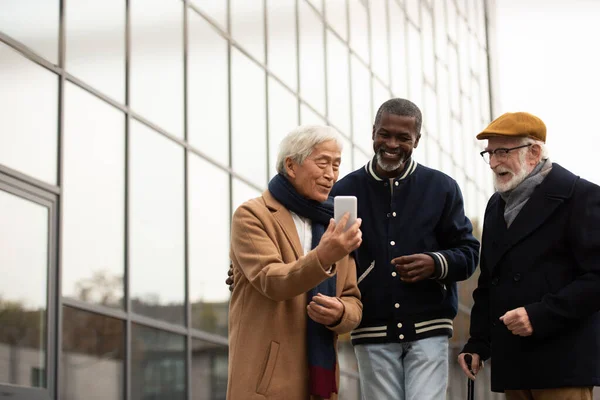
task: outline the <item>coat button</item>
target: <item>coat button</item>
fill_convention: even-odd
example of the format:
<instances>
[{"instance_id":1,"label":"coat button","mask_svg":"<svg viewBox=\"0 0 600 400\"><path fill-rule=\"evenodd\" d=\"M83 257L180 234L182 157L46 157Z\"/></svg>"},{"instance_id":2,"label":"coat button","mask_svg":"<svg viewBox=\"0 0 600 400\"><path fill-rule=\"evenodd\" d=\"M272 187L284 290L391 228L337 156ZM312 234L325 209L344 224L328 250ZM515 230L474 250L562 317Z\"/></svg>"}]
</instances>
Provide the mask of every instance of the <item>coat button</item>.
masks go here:
<instances>
[{"instance_id":1,"label":"coat button","mask_svg":"<svg viewBox=\"0 0 600 400\"><path fill-rule=\"evenodd\" d=\"M491 282L493 286L494 286L498 285L499 279L498 277L494 277Z\"/></svg>"},{"instance_id":2,"label":"coat button","mask_svg":"<svg viewBox=\"0 0 600 400\"><path fill-rule=\"evenodd\" d=\"M399 337L399 339L403 340L404 339L404 335L402 334L400 334Z\"/></svg>"},{"instance_id":3,"label":"coat button","mask_svg":"<svg viewBox=\"0 0 600 400\"><path fill-rule=\"evenodd\" d=\"M515 275L514 273L513 280L516 282L520 281L521 277L521 274L520 273L516 273Z\"/></svg>"},{"instance_id":4,"label":"coat button","mask_svg":"<svg viewBox=\"0 0 600 400\"><path fill-rule=\"evenodd\" d=\"M391 214L389 213L388 212L386 216L389 218L391 217Z\"/></svg>"},{"instance_id":5,"label":"coat button","mask_svg":"<svg viewBox=\"0 0 600 400\"><path fill-rule=\"evenodd\" d=\"M398 309L399 307L400 309L400 304L399 303L395 303L394 307Z\"/></svg>"},{"instance_id":6,"label":"coat button","mask_svg":"<svg viewBox=\"0 0 600 400\"><path fill-rule=\"evenodd\" d=\"M395 183L395 186L398 186L399 184L399 183L397 180Z\"/></svg>"},{"instance_id":7,"label":"coat button","mask_svg":"<svg viewBox=\"0 0 600 400\"><path fill-rule=\"evenodd\" d=\"M397 275L397 274L395 271L391 273L392 277L396 277Z\"/></svg>"},{"instance_id":8,"label":"coat button","mask_svg":"<svg viewBox=\"0 0 600 400\"><path fill-rule=\"evenodd\" d=\"M402 328L403 324L402 326L402 323L398 323L397 326L398 328Z\"/></svg>"}]
</instances>

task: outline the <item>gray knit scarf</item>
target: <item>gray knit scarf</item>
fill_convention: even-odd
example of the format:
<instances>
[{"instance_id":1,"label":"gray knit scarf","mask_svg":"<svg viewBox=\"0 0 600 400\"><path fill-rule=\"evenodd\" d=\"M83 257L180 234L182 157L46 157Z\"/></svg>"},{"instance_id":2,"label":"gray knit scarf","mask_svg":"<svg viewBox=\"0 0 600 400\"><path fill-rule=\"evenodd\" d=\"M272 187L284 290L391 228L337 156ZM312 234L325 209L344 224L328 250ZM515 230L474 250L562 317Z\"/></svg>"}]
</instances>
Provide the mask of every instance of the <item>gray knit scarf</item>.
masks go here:
<instances>
[{"instance_id":1,"label":"gray knit scarf","mask_svg":"<svg viewBox=\"0 0 600 400\"><path fill-rule=\"evenodd\" d=\"M552 168L552 162L548 159L543 159L538 164L526 178L512 190L500 193L500 195L506 203L504 213L504 218L508 228L510 226L529 199L538 185L540 185Z\"/></svg>"}]
</instances>

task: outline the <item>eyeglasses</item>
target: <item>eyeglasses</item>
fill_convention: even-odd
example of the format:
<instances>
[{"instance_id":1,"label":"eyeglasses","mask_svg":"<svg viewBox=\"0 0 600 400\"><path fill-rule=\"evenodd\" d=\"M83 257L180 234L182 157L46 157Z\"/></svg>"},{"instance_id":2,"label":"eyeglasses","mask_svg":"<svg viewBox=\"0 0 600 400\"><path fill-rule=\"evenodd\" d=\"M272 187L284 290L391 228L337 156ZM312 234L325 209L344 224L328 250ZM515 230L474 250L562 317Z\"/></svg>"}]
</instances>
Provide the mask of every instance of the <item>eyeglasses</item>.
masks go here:
<instances>
[{"instance_id":1,"label":"eyeglasses","mask_svg":"<svg viewBox=\"0 0 600 400\"><path fill-rule=\"evenodd\" d=\"M513 150L532 146L532 142L528 144L526 144L510 148L500 148L492 150L485 150L479 153L484 161L489 164L493 154L499 162L505 161L508 157L508 153Z\"/></svg>"}]
</instances>

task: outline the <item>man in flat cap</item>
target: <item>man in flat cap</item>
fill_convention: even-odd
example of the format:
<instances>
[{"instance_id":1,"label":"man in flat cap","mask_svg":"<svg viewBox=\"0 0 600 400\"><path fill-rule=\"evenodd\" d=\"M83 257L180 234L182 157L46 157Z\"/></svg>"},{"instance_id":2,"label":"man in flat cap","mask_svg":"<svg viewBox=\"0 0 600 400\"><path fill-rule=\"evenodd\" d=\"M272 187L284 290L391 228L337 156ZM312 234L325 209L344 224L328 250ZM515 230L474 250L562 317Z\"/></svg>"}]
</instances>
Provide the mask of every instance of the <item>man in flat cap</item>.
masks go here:
<instances>
[{"instance_id":1,"label":"man in flat cap","mask_svg":"<svg viewBox=\"0 0 600 400\"><path fill-rule=\"evenodd\" d=\"M474 304L471 315L470 339L457 359L467 377L474 379L484 360L492 358L492 391L505 392L507 400L523 399L540 400L592 399L593 386L600 386L600 187L580 178L549 159L545 146L546 128L542 120L527 112L505 113L492 122L476 139L489 141L481 155L491 168L496 192L489 201L485 212L478 286L473 294ZM465 363L466 354L472 355L471 366Z\"/></svg>"}]
</instances>

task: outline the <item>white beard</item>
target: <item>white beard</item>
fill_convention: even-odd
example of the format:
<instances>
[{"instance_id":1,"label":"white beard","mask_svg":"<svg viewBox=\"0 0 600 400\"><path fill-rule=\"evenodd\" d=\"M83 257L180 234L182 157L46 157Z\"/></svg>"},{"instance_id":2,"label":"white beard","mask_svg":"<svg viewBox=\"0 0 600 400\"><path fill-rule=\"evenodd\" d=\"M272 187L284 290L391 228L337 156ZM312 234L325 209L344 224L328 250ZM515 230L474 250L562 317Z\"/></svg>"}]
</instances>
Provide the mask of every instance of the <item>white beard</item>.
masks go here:
<instances>
[{"instance_id":1,"label":"white beard","mask_svg":"<svg viewBox=\"0 0 600 400\"><path fill-rule=\"evenodd\" d=\"M525 159L520 159L520 169L516 173L509 170L505 168L499 167L494 171L493 176L493 182L495 190L501 193L513 190L515 188L522 182L523 182L530 172L527 171ZM502 172L507 172L511 175L511 179L506 182L499 182L498 173Z\"/></svg>"}]
</instances>

